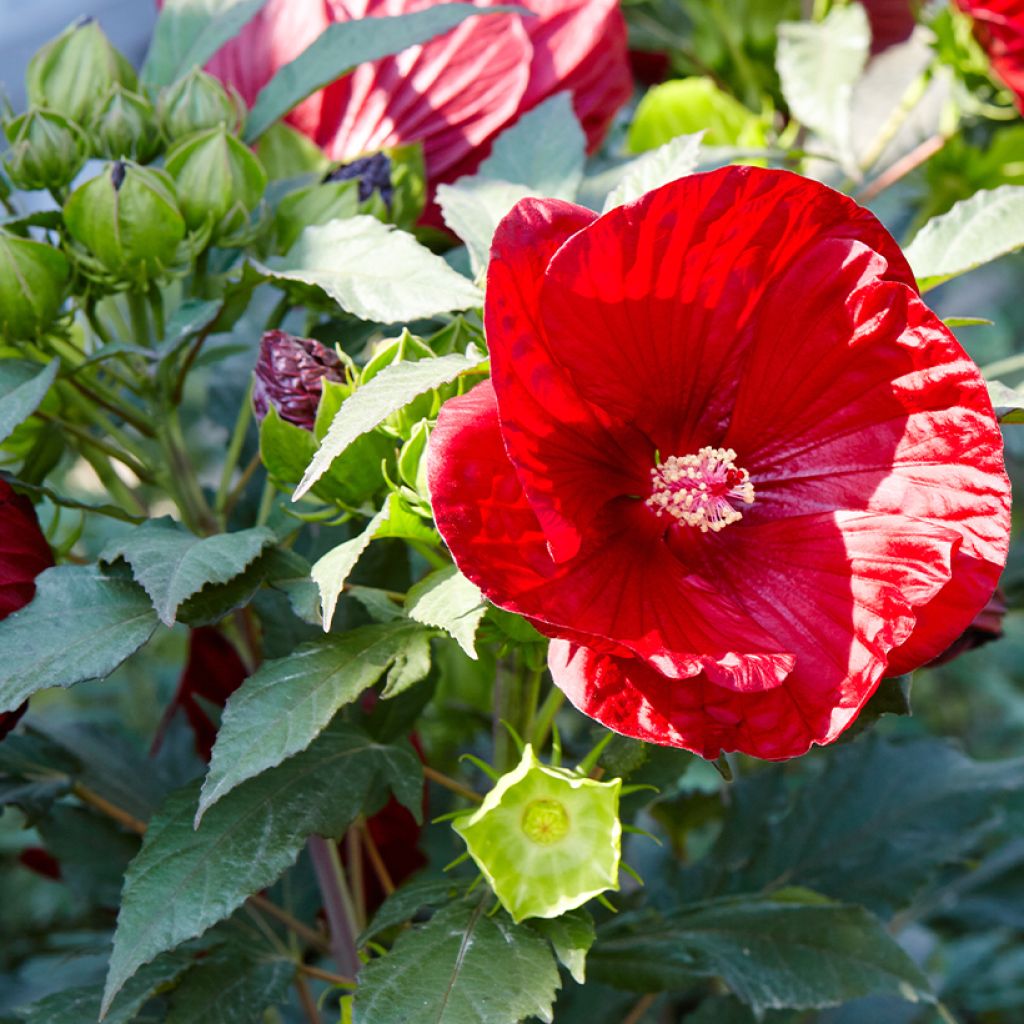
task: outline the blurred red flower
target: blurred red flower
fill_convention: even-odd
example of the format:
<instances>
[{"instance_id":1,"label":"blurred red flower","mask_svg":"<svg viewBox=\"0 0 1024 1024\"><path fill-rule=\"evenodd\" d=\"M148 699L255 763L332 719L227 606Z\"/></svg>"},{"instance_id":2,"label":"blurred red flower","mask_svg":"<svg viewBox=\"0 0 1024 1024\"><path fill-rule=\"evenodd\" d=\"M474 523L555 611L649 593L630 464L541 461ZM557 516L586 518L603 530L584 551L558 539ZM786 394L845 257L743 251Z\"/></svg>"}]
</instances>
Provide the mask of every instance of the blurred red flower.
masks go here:
<instances>
[{"instance_id":1,"label":"blurred red flower","mask_svg":"<svg viewBox=\"0 0 1024 1024\"><path fill-rule=\"evenodd\" d=\"M876 54L909 38L916 24L916 10L921 4L915 0L862 0L868 17L871 31L871 53Z\"/></svg>"},{"instance_id":2,"label":"blurred red flower","mask_svg":"<svg viewBox=\"0 0 1024 1024\"><path fill-rule=\"evenodd\" d=\"M627 59L625 23L616 0L528 0L523 4L537 16L496 15L469 19L444 36L391 57L363 65L302 104L289 119L336 160L350 160L368 152L405 143L422 142L431 185L472 172L486 155L492 139L521 115L558 91L570 90L592 150L598 146L616 112L631 95L632 83ZM432 0L271 0L240 35L220 51L207 67L213 73L236 86L249 104L278 68L300 54L330 23L362 18L398 15L432 6ZM501 0L480 0L480 7L496 6Z\"/></svg>"},{"instance_id":3,"label":"blurred red flower","mask_svg":"<svg viewBox=\"0 0 1024 1024\"><path fill-rule=\"evenodd\" d=\"M28 499L15 493L5 481L0 480L0 621L32 601L35 591L35 577L54 564L50 548L40 528L34 507ZM0 741L12 730L27 709L27 702L14 711L0 713Z\"/></svg>"},{"instance_id":4,"label":"blurred red flower","mask_svg":"<svg viewBox=\"0 0 1024 1024\"><path fill-rule=\"evenodd\" d=\"M1018 108L1024 113L1024 0L956 0L960 9L975 21L975 35L988 56L997 75L1015 95Z\"/></svg>"},{"instance_id":5,"label":"blurred red flower","mask_svg":"<svg viewBox=\"0 0 1024 1024\"><path fill-rule=\"evenodd\" d=\"M428 472L436 521L460 568L498 606L525 615L552 639L548 662L555 681L581 710L618 732L716 757L723 748L781 760L833 739L851 723L884 674L899 674L936 656L962 632L993 592L1008 548L1009 492L998 427L978 369L920 299L911 270L897 245L872 214L819 183L783 171L731 167L675 181L603 216L561 201L523 199L499 225L492 251L484 311L494 379L445 404L430 442Z\"/></svg>"}]
</instances>

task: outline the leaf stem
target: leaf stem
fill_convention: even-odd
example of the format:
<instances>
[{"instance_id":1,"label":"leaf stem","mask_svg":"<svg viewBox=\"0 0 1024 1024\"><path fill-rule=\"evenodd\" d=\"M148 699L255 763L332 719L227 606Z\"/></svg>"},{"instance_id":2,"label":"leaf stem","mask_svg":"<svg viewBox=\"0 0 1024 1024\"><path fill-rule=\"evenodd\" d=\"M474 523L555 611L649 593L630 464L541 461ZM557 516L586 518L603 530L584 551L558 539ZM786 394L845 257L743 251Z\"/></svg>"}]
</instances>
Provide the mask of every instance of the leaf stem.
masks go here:
<instances>
[{"instance_id":1,"label":"leaf stem","mask_svg":"<svg viewBox=\"0 0 1024 1024\"><path fill-rule=\"evenodd\" d=\"M144 834L147 828L146 824L123 809L118 807L99 794L80 782L76 781L71 784L71 792L85 803L116 821L128 830L139 835Z\"/></svg>"},{"instance_id":2,"label":"leaf stem","mask_svg":"<svg viewBox=\"0 0 1024 1024\"><path fill-rule=\"evenodd\" d=\"M309 836L307 845L324 903L324 907L331 933L330 946L331 953L343 974L355 976L361 965L355 943L356 929L355 924L356 918L352 898L348 888L336 843L317 835Z\"/></svg>"},{"instance_id":3,"label":"leaf stem","mask_svg":"<svg viewBox=\"0 0 1024 1024\"><path fill-rule=\"evenodd\" d=\"M311 946L322 952L329 952L329 944L322 933L311 928L300 921L283 908L260 894L249 895L248 901L252 906L276 920L305 941Z\"/></svg>"},{"instance_id":4,"label":"leaf stem","mask_svg":"<svg viewBox=\"0 0 1024 1024\"><path fill-rule=\"evenodd\" d=\"M321 1019L320 1015L305 978L301 972L297 972L294 978L294 984L299 996L299 1000L306 1017L310 1024L320 1024Z\"/></svg>"},{"instance_id":5,"label":"leaf stem","mask_svg":"<svg viewBox=\"0 0 1024 1024\"><path fill-rule=\"evenodd\" d=\"M336 986L352 988L358 987L355 979L319 968L305 963L300 963L296 965L300 972L310 977L327 982Z\"/></svg>"},{"instance_id":6,"label":"leaf stem","mask_svg":"<svg viewBox=\"0 0 1024 1024\"><path fill-rule=\"evenodd\" d=\"M483 797L470 788L429 766L424 764L423 769L424 776L428 779L456 794L476 803L482 802Z\"/></svg>"},{"instance_id":7,"label":"leaf stem","mask_svg":"<svg viewBox=\"0 0 1024 1024\"><path fill-rule=\"evenodd\" d=\"M1004 358L988 364L980 368L983 377L990 379L995 378L1024 369L1024 353L1019 353L1012 356Z\"/></svg>"},{"instance_id":8,"label":"leaf stem","mask_svg":"<svg viewBox=\"0 0 1024 1024\"><path fill-rule=\"evenodd\" d=\"M947 139L944 135L936 134L927 139L902 158L894 163L885 171L866 185L863 189L854 195L854 199L860 204L867 204L940 151L945 146Z\"/></svg>"},{"instance_id":9,"label":"leaf stem","mask_svg":"<svg viewBox=\"0 0 1024 1024\"><path fill-rule=\"evenodd\" d=\"M636 1002L622 1024L639 1024L646 1015L648 1010L652 1007L657 998L657 994L653 993L648 993Z\"/></svg>"},{"instance_id":10,"label":"leaf stem","mask_svg":"<svg viewBox=\"0 0 1024 1024\"><path fill-rule=\"evenodd\" d=\"M535 750L540 750L546 742L555 718L565 701L565 694L556 686L552 686L541 706L537 714L531 740Z\"/></svg>"},{"instance_id":11,"label":"leaf stem","mask_svg":"<svg viewBox=\"0 0 1024 1024\"><path fill-rule=\"evenodd\" d=\"M360 819L358 829L370 864L386 896L393 894L396 889L394 882L381 855L368 824L364 819Z\"/></svg>"},{"instance_id":12,"label":"leaf stem","mask_svg":"<svg viewBox=\"0 0 1024 1024\"><path fill-rule=\"evenodd\" d=\"M219 514L226 508L232 476L240 458L252 416L252 384L251 379L238 414L229 444L214 507Z\"/></svg>"}]
</instances>

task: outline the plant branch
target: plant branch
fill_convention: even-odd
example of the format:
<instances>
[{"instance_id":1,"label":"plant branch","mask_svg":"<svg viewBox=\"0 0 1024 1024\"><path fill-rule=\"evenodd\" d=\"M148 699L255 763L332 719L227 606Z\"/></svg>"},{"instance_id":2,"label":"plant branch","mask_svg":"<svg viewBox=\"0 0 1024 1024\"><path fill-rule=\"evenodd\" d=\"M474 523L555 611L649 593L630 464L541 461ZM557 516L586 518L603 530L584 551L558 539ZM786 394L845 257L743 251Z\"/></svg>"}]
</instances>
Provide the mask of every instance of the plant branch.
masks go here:
<instances>
[{"instance_id":1,"label":"plant branch","mask_svg":"<svg viewBox=\"0 0 1024 1024\"><path fill-rule=\"evenodd\" d=\"M299 996L299 999L307 1019L312 1024L320 1024L321 1018L315 1002L312 997L307 983L302 973L298 971L294 978L294 984Z\"/></svg>"},{"instance_id":2,"label":"plant branch","mask_svg":"<svg viewBox=\"0 0 1024 1024\"><path fill-rule=\"evenodd\" d=\"M389 896L395 892L396 887L383 859L366 821L360 820L358 828L371 866L385 894Z\"/></svg>"},{"instance_id":3,"label":"plant branch","mask_svg":"<svg viewBox=\"0 0 1024 1024\"><path fill-rule=\"evenodd\" d=\"M482 803L483 797L470 788L429 766L424 764L423 769L424 776L444 788L473 802Z\"/></svg>"},{"instance_id":4,"label":"plant branch","mask_svg":"<svg viewBox=\"0 0 1024 1024\"><path fill-rule=\"evenodd\" d=\"M854 199L860 204L867 204L928 160L945 146L947 140L945 136L936 134L932 136L913 149L910 153L894 163L885 171L866 185L863 189L854 195Z\"/></svg>"},{"instance_id":5,"label":"plant branch","mask_svg":"<svg viewBox=\"0 0 1024 1024\"><path fill-rule=\"evenodd\" d=\"M355 976L361 966L355 943L355 912L345 879L337 847L333 841L314 835L309 838L307 845L324 902L324 906L331 933L330 950L342 973Z\"/></svg>"},{"instance_id":6,"label":"plant branch","mask_svg":"<svg viewBox=\"0 0 1024 1024\"><path fill-rule=\"evenodd\" d=\"M357 982L352 978L321 969L309 964L299 963L297 966L300 972L312 978L324 981L337 986L352 988L357 987Z\"/></svg>"},{"instance_id":7,"label":"plant branch","mask_svg":"<svg viewBox=\"0 0 1024 1024\"><path fill-rule=\"evenodd\" d=\"M626 1018L624 1019L623 1024L639 1024L657 999L657 995L653 993L648 993L641 998L632 1008Z\"/></svg>"}]
</instances>

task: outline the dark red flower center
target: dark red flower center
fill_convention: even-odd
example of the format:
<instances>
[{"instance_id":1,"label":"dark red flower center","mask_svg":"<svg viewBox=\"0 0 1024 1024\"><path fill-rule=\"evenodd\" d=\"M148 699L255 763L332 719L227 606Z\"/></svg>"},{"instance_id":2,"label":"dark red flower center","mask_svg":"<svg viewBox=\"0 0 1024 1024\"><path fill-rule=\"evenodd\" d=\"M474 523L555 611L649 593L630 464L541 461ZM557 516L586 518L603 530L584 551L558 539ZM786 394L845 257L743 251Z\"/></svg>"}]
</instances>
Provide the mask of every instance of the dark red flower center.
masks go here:
<instances>
[{"instance_id":1,"label":"dark red flower center","mask_svg":"<svg viewBox=\"0 0 1024 1024\"><path fill-rule=\"evenodd\" d=\"M705 446L695 454L672 456L651 469L652 491L645 504L660 516L666 513L686 525L699 528L701 532L717 532L743 517L736 505L753 503L755 495L747 470L735 466L735 450Z\"/></svg>"}]
</instances>

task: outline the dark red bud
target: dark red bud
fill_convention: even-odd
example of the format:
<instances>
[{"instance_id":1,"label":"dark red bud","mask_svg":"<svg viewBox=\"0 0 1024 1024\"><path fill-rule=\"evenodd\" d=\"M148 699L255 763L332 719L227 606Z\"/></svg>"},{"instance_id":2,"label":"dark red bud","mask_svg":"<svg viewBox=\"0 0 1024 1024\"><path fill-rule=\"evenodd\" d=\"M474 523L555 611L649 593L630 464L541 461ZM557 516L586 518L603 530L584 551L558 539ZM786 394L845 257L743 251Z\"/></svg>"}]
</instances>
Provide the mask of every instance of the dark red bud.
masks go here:
<instances>
[{"instance_id":1,"label":"dark red bud","mask_svg":"<svg viewBox=\"0 0 1024 1024\"><path fill-rule=\"evenodd\" d=\"M261 341L260 350L254 373L253 405L257 418L261 421L272 405L282 418L306 430L312 431L322 391L322 381L326 379L338 382L344 381L344 367L336 353L316 340L293 336L284 331L274 330L265 333Z\"/></svg>"}]
</instances>

